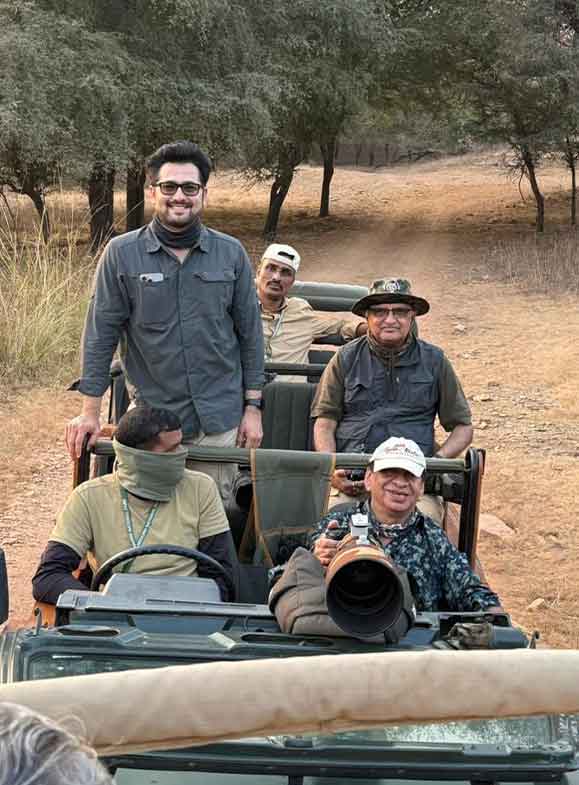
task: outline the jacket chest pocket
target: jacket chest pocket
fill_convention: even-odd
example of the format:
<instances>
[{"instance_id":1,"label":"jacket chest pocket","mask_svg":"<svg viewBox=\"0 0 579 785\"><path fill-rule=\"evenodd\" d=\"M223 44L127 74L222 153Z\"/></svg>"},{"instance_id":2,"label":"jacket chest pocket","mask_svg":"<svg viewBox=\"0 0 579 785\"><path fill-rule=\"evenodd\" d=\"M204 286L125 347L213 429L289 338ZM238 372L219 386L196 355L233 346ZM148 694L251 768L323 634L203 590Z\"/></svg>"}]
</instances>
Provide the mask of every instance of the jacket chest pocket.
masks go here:
<instances>
[{"instance_id":1,"label":"jacket chest pocket","mask_svg":"<svg viewBox=\"0 0 579 785\"><path fill-rule=\"evenodd\" d=\"M346 380L344 391L344 408L346 412L351 413L366 411L371 403L370 386L359 379Z\"/></svg>"},{"instance_id":2,"label":"jacket chest pocket","mask_svg":"<svg viewBox=\"0 0 579 785\"><path fill-rule=\"evenodd\" d=\"M158 325L165 325L172 320L175 315L177 307L176 276L164 276L162 281L157 281L135 276L131 277L131 297L134 307L134 317L137 324L147 327Z\"/></svg>"},{"instance_id":3,"label":"jacket chest pocket","mask_svg":"<svg viewBox=\"0 0 579 785\"><path fill-rule=\"evenodd\" d=\"M414 374L407 379L400 385L401 389L401 400L415 408L420 410L425 409L429 409L437 402L437 387L435 378L432 374L424 373Z\"/></svg>"},{"instance_id":4,"label":"jacket chest pocket","mask_svg":"<svg viewBox=\"0 0 579 785\"><path fill-rule=\"evenodd\" d=\"M224 270L197 271L193 272L193 285L192 296L196 309L203 313L210 314L217 314L231 310L236 277L234 269L222 269Z\"/></svg>"}]
</instances>

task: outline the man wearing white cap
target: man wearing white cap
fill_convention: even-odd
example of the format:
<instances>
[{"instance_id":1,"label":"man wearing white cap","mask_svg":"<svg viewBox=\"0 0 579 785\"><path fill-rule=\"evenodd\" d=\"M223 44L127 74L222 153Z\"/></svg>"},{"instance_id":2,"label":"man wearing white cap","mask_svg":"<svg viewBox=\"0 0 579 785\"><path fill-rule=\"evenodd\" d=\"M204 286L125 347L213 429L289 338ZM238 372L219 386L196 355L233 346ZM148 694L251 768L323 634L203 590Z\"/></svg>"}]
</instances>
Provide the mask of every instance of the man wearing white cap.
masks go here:
<instances>
[{"instance_id":1,"label":"man wearing white cap","mask_svg":"<svg viewBox=\"0 0 579 785\"><path fill-rule=\"evenodd\" d=\"M346 320L331 314L320 315L315 312L305 299L294 297L288 298L288 293L292 286L301 261L299 253L292 246L276 243L270 245L264 253L256 273L256 286L261 309L266 361L281 363L306 364L308 360L308 353L312 344L316 339L337 334L347 341L366 333L366 321ZM282 376L281 381L299 382L306 379L302 376Z\"/></svg>"},{"instance_id":2,"label":"man wearing white cap","mask_svg":"<svg viewBox=\"0 0 579 785\"><path fill-rule=\"evenodd\" d=\"M338 549L339 542L350 530L351 515L361 513L367 516L372 538L395 563L406 570L418 610L425 611L445 610L464 611L500 611L500 600L471 569L465 556L452 545L440 527L430 518L417 509L416 504L424 490L425 457L416 442L400 437L391 437L377 447L366 470L364 483L370 499L360 502L343 512L331 512L320 521L311 538L312 551L323 566L327 567Z\"/></svg>"}]
</instances>

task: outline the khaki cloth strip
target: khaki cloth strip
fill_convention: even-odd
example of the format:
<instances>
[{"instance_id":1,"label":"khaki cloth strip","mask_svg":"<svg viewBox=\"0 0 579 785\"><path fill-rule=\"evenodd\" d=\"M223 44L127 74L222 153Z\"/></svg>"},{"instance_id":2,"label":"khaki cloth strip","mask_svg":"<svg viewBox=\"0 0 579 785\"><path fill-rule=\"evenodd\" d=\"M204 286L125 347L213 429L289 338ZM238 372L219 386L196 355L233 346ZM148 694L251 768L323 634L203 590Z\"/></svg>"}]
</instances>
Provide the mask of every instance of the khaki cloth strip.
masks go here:
<instances>
[{"instance_id":1,"label":"khaki cloth strip","mask_svg":"<svg viewBox=\"0 0 579 785\"><path fill-rule=\"evenodd\" d=\"M278 558L278 549L281 543L291 538L300 537L298 544L305 544L305 538L327 510L332 477L335 467L335 455L324 453L252 449L251 454L251 463L256 544L254 563L269 566L288 560Z\"/></svg>"},{"instance_id":2,"label":"khaki cloth strip","mask_svg":"<svg viewBox=\"0 0 579 785\"><path fill-rule=\"evenodd\" d=\"M323 733L404 723L579 713L579 651L541 651L519 650L504 652L435 652L345 655L204 664L27 682L0 687L0 700L22 704L60 722L74 715L85 725L87 741L102 755L185 747L231 739L311 732Z\"/></svg>"}]
</instances>

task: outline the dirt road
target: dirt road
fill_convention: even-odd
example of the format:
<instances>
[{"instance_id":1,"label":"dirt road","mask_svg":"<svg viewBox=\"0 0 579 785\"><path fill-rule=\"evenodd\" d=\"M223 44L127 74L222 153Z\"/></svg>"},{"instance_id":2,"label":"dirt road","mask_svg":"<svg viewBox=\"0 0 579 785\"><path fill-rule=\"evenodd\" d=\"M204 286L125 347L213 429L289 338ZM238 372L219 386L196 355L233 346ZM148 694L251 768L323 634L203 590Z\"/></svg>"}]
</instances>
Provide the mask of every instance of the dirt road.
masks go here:
<instances>
[{"instance_id":1,"label":"dirt road","mask_svg":"<svg viewBox=\"0 0 579 785\"><path fill-rule=\"evenodd\" d=\"M501 517L515 533L508 539L482 533L479 549L489 580L517 621L528 629L540 629L545 642L555 646L579 646L579 580L574 569L579 547L579 533L575 524L574 491L579 479L579 408L575 393L579 380L579 314L576 301L538 291L527 295L490 277L482 261L497 239L532 234L533 204L521 202L516 186L505 179L494 160L472 157L378 171L337 171L333 191L333 216L320 222L316 217L321 170L307 167L298 173L278 239L297 245L304 259L300 278L365 284L383 275L409 277L415 291L431 301L431 312L420 320L421 336L443 347L457 368L473 407L476 429L475 444L488 449L488 469L484 487L483 510ZM0 503L0 539L8 553L14 618L22 619L30 612L29 578L52 525L53 517L68 491L70 469L63 450L62 429L66 417L77 412L75 395L45 390L11 392L0 415L4 439L0 451L3 493ZM239 181L222 174L213 187L207 223L242 238L255 260L264 246L259 235L267 193L265 188L248 189ZM543 179L546 192L556 196L565 185L563 172L554 168ZM527 609L536 598L544 601L537 610Z\"/></svg>"}]
</instances>

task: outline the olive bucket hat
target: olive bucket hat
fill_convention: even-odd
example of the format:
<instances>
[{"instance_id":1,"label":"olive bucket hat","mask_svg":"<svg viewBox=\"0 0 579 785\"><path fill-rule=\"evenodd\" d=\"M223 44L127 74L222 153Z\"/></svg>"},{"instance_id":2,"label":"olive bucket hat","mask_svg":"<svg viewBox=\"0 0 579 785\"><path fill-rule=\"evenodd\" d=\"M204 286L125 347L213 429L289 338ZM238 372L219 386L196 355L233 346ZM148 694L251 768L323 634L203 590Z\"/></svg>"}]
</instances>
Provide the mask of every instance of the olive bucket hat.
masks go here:
<instances>
[{"instance_id":1,"label":"olive bucket hat","mask_svg":"<svg viewBox=\"0 0 579 785\"><path fill-rule=\"evenodd\" d=\"M352 308L352 312L357 315L364 317L368 308L374 305L385 303L405 303L412 307L418 316L426 314L430 308L428 301L423 298L413 295L411 291L411 285L409 281L405 279L380 279L373 282L370 288L369 294L357 301Z\"/></svg>"}]
</instances>

